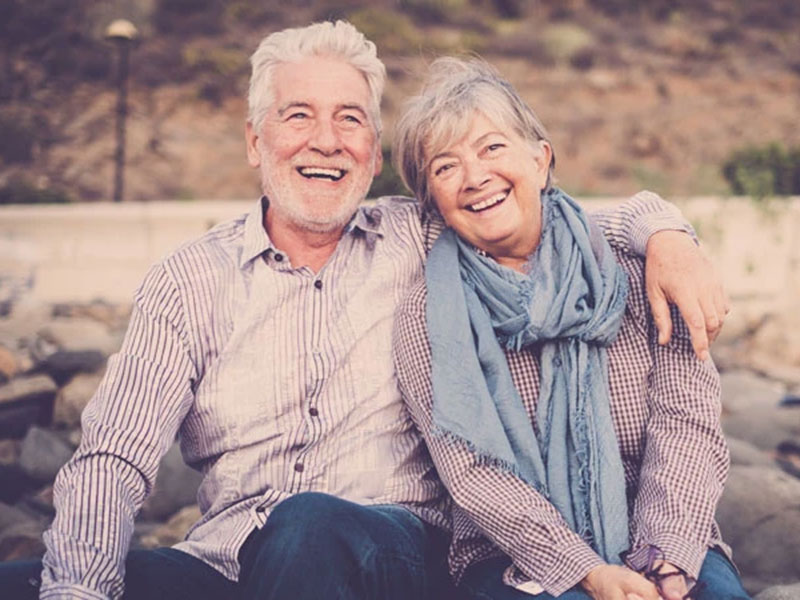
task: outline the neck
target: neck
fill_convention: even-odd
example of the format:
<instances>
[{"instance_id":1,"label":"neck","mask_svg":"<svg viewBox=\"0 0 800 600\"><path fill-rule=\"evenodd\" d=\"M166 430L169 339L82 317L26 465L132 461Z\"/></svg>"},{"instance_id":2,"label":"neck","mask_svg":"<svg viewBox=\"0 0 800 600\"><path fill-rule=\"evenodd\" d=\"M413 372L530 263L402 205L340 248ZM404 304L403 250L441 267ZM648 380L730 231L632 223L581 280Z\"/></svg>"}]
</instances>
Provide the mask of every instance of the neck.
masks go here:
<instances>
[{"instance_id":1,"label":"neck","mask_svg":"<svg viewBox=\"0 0 800 600\"><path fill-rule=\"evenodd\" d=\"M316 232L301 228L295 225L283 223L277 226L268 219L269 210L264 220L264 226L274 246L287 255L294 268L307 267L316 273L323 267L335 250L342 236L344 228L340 227L328 232Z\"/></svg>"}]
</instances>

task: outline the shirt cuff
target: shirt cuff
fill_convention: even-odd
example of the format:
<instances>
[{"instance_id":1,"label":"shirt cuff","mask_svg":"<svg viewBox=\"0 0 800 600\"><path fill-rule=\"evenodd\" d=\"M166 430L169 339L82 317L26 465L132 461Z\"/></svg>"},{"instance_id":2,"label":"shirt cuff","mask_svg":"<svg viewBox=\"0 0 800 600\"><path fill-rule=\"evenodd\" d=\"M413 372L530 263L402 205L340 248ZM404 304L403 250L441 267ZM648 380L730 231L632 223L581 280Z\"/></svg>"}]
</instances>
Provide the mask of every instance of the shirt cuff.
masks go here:
<instances>
[{"instance_id":1,"label":"shirt cuff","mask_svg":"<svg viewBox=\"0 0 800 600\"><path fill-rule=\"evenodd\" d=\"M693 544L687 542L685 538L672 534L660 534L654 538L636 545L626 557L630 564L637 567L641 564L646 563L648 549L652 546L659 548L662 552L666 561L680 569L688 576L693 579L697 579L708 549L707 547L700 548Z\"/></svg>"},{"instance_id":2,"label":"shirt cuff","mask_svg":"<svg viewBox=\"0 0 800 600\"><path fill-rule=\"evenodd\" d=\"M549 594L557 597L579 584L592 569L605 563L586 543L579 543L562 550L550 560L546 560L539 570L543 575L537 583ZM519 568L515 566L513 575L508 569L504 576L504 583L509 585L516 586L527 581L533 581L533 578L525 577Z\"/></svg>"},{"instance_id":3,"label":"shirt cuff","mask_svg":"<svg viewBox=\"0 0 800 600\"><path fill-rule=\"evenodd\" d=\"M78 584L53 584L42 588L39 597L40 600L109 600L109 597L97 591Z\"/></svg>"},{"instance_id":4,"label":"shirt cuff","mask_svg":"<svg viewBox=\"0 0 800 600\"><path fill-rule=\"evenodd\" d=\"M689 234L697 244L697 238L693 229L683 217L678 209L670 205L669 209L638 216L632 225L629 240L631 251L638 256L646 256L646 249L649 238L654 234L664 230L679 231Z\"/></svg>"}]
</instances>

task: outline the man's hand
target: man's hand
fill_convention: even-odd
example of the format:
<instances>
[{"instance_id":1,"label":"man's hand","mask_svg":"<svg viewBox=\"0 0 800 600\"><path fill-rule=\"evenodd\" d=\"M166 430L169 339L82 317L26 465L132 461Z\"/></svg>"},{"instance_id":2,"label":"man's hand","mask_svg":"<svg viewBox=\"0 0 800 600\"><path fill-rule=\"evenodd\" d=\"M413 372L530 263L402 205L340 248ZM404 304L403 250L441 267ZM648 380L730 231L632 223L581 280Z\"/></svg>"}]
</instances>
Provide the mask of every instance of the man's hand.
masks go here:
<instances>
[{"instance_id":1,"label":"man's hand","mask_svg":"<svg viewBox=\"0 0 800 600\"><path fill-rule=\"evenodd\" d=\"M717 337L730 306L719 277L710 260L686 233L678 231L661 231L652 235L647 243L645 272L647 293L654 319L659 333L658 342L663 345L669 342L672 334L672 324L668 303L676 304L689 329L694 350L700 360L707 360L710 343Z\"/></svg>"},{"instance_id":2,"label":"man's hand","mask_svg":"<svg viewBox=\"0 0 800 600\"><path fill-rule=\"evenodd\" d=\"M581 585L594 600L660 600L659 595L655 585L636 572L624 566L610 565L600 565L591 570L581 582Z\"/></svg>"},{"instance_id":3,"label":"man's hand","mask_svg":"<svg viewBox=\"0 0 800 600\"><path fill-rule=\"evenodd\" d=\"M682 571L673 565L667 562L663 562L659 569L659 574L662 576L674 573L674 576L668 577L662 579L660 588L661 596L664 600L682 600L688 592L688 588L687 583Z\"/></svg>"}]
</instances>

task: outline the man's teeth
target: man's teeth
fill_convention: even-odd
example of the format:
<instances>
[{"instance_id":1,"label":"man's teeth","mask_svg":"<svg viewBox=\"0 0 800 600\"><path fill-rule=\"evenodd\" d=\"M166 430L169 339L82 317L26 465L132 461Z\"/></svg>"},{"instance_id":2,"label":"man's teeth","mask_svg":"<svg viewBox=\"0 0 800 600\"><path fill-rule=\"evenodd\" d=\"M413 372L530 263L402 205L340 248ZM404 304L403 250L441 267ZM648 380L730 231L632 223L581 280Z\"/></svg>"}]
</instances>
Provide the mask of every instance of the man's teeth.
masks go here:
<instances>
[{"instance_id":1,"label":"man's teeth","mask_svg":"<svg viewBox=\"0 0 800 600\"><path fill-rule=\"evenodd\" d=\"M344 176L345 171L341 169L314 167L301 167L297 169L301 175L307 178L320 178L329 179L333 181L338 181Z\"/></svg>"},{"instance_id":2,"label":"man's teeth","mask_svg":"<svg viewBox=\"0 0 800 600\"><path fill-rule=\"evenodd\" d=\"M507 196L507 192L502 192L492 197L482 201L466 207L470 210L474 212L478 212L484 210L502 202Z\"/></svg>"}]
</instances>

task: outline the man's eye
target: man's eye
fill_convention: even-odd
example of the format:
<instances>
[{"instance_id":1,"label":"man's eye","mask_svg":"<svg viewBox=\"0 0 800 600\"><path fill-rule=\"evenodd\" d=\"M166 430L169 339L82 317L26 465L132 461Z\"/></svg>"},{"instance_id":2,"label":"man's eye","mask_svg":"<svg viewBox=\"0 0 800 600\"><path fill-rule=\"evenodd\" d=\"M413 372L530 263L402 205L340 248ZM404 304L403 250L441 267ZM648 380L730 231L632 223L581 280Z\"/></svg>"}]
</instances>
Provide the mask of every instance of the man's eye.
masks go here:
<instances>
[{"instance_id":1,"label":"man's eye","mask_svg":"<svg viewBox=\"0 0 800 600\"><path fill-rule=\"evenodd\" d=\"M349 114L343 116L342 119L345 123L359 125L363 122L361 120L358 116L350 114Z\"/></svg>"},{"instance_id":2,"label":"man's eye","mask_svg":"<svg viewBox=\"0 0 800 600\"><path fill-rule=\"evenodd\" d=\"M289 120L302 120L308 118L308 114L307 113L299 112L294 112L296 113L291 113L288 117Z\"/></svg>"}]
</instances>

